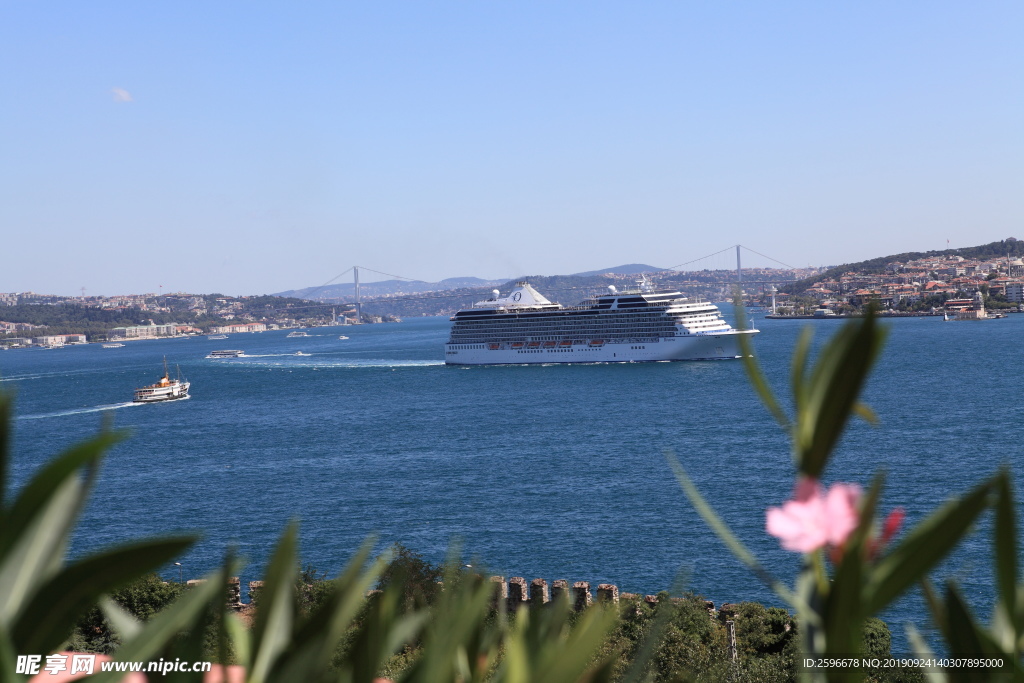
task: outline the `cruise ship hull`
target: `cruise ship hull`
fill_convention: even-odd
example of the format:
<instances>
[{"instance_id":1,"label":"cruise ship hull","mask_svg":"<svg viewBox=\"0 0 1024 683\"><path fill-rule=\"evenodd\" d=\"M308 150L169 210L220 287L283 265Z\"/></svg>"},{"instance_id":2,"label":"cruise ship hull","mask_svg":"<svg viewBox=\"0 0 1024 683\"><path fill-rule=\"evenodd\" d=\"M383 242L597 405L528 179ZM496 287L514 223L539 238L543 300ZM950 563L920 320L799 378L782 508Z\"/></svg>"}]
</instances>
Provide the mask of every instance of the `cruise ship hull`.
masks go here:
<instances>
[{"instance_id":1,"label":"cruise ship hull","mask_svg":"<svg viewBox=\"0 0 1024 683\"><path fill-rule=\"evenodd\" d=\"M579 340L570 344L560 343L552 345L522 343L480 344L446 344L445 364L456 365L587 363L645 362L696 360L723 360L741 357L738 334L755 334L755 330L729 330L715 333L680 335L639 342L586 340Z\"/></svg>"}]
</instances>

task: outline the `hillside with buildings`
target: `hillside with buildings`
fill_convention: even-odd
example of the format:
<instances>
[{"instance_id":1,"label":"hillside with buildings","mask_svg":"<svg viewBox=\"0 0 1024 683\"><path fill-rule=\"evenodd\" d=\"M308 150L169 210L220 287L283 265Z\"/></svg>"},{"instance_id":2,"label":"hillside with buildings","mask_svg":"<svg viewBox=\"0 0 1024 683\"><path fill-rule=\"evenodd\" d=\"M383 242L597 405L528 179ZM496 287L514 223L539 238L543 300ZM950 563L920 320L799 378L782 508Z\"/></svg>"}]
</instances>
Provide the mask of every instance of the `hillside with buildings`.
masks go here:
<instances>
[{"instance_id":1,"label":"hillside with buildings","mask_svg":"<svg viewBox=\"0 0 1024 683\"><path fill-rule=\"evenodd\" d=\"M265 296L234 297L217 294L192 294L180 293L113 296L70 297L23 292L19 293L0 293L0 347L37 346L54 346L91 341L112 341L175 336L187 334L244 332L327 323L352 312L349 307L311 302L296 298Z\"/></svg>"},{"instance_id":2,"label":"hillside with buildings","mask_svg":"<svg viewBox=\"0 0 1024 683\"><path fill-rule=\"evenodd\" d=\"M855 312L871 302L881 309L898 313L958 311L980 304L989 309L1017 310L1024 301L1024 244L1012 237L1001 241L975 247L935 252L901 254L827 269L817 277L807 278L778 288L776 300L780 313L807 314L817 310L840 314Z\"/></svg>"}]
</instances>

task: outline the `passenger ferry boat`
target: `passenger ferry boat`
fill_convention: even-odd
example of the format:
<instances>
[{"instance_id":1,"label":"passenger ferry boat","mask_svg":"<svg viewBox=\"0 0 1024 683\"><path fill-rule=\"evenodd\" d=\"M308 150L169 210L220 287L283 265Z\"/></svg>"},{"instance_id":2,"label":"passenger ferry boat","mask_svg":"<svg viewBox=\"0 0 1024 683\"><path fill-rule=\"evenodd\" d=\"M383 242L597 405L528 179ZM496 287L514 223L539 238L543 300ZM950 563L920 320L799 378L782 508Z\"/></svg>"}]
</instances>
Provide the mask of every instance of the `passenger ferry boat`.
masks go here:
<instances>
[{"instance_id":1,"label":"passenger ferry boat","mask_svg":"<svg viewBox=\"0 0 1024 683\"><path fill-rule=\"evenodd\" d=\"M758 330L736 330L726 322L717 306L707 301L683 297L679 291L656 291L644 277L636 289L619 292L611 285L608 293L568 307L549 301L527 282L521 280L504 299L496 289L493 297L456 313L445 351L445 364L485 365L496 364L624 362L729 359L741 357L738 339L741 334L756 334Z\"/></svg>"},{"instance_id":2,"label":"passenger ferry boat","mask_svg":"<svg viewBox=\"0 0 1024 683\"><path fill-rule=\"evenodd\" d=\"M212 350L206 358L210 359L225 358L235 358L244 355L244 351L235 349L235 350Z\"/></svg>"},{"instance_id":3,"label":"passenger ferry boat","mask_svg":"<svg viewBox=\"0 0 1024 683\"><path fill-rule=\"evenodd\" d=\"M175 400L188 398L190 383L179 378L170 380L165 358L164 363L164 375L155 383L135 390L133 402L153 402Z\"/></svg>"},{"instance_id":4,"label":"passenger ferry boat","mask_svg":"<svg viewBox=\"0 0 1024 683\"><path fill-rule=\"evenodd\" d=\"M308 333L302 330L295 330L286 335L287 338L306 337L310 336Z\"/></svg>"}]
</instances>

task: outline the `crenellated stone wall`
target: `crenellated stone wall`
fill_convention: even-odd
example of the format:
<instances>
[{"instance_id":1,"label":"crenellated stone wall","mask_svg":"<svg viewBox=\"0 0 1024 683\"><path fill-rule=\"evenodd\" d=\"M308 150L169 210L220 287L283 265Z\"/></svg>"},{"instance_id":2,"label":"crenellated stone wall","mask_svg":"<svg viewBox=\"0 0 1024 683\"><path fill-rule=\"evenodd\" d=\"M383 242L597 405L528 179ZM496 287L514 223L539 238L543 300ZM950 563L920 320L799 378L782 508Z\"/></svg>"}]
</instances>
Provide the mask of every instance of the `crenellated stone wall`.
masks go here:
<instances>
[{"instance_id":1,"label":"crenellated stone wall","mask_svg":"<svg viewBox=\"0 0 1024 683\"><path fill-rule=\"evenodd\" d=\"M650 605L658 604L657 595L643 595L621 592L616 584L602 583L596 586L596 597L591 591L591 584L587 581L570 582L564 579L553 580L550 585L546 579L536 578L529 582L523 577L517 576L506 579L502 576L495 575L487 578L477 575L479 581L488 581L492 587L491 607L495 609L502 603L510 612L522 607L540 607L561 599L565 600L577 611L582 611L595 602L605 604L617 604L622 600L641 600ZM240 585L237 577L231 577L229 584L229 600L232 605L240 605ZM250 581L248 585L250 598L263 587L263 581ZM720 608L724 616L730 618L735 614L735 605L727 603ZM705 600L705 606L712 618L718 617L714 602ZM367 593L368 597L381 591L372 590ZM199 584L202 580L188 582L189 585ZM670 598L674 601L682 601L682 598ZM444 582L438 582L442 587Z\"/></svg>"}]
</instances>

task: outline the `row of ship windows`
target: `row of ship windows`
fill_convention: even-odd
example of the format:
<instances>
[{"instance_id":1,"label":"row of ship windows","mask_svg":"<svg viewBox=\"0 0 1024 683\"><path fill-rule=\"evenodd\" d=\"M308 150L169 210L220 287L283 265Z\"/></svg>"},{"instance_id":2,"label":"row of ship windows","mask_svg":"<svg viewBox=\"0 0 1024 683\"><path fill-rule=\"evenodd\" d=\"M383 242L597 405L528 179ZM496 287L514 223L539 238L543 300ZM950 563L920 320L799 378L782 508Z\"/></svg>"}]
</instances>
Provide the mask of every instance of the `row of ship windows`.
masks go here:
<instances>
[{"instance_id":1,"label":"row of ship windows","mask_svg":"<svg viewBox=\"0 0 1024 683\"><path fill-rule=\"evenodd\" d=\"M453 349L458 350L466 350L483 349L485 344L461 344L452 347Z\"/></svg>"},{"instance_id":2,"label":"row of ship windows","mask_svg":"<svg viewBox=\"0 0 1024 683\"><path fill-rule=\"evenodd\" d=\"M558 348L552 349L517 349L516 352L520 354L539 353L561 353L581 351L594 351L599 349L599 347L578 347L574 348L566 348L562 349Z\"/></svg>"},{"instance_id":3,"label":"row of ship windows","mask_svg":"<svg viewBox=\"0 0 1024 683\"><path fill-rule=\"evenodd\" d=\"M470 324L458 322L453 325L453 329L467 329L471 330L486 329L549 329L554 330L588 328L602 329L606 328L653 327L672 329L676 327L676 321L668 320L627 320L611 321L576 320L563 322L539 321L483 321ZM680 324L689 325L706 322L704 321L680 321Z\"/></svg>"},{"instance_id":4,"label":"row of ship windows","mask_svg":"<svg viewBox=\"0 0 1024 683\"><path fill-rule=\"evenodd\" d=\"M474 336L464 335L460 336L452 335L450 343L456 344L466 344L473 345L483 341L489 342L506 341L529 341L536 342L569 341L575 337L554 337L512 334L498 334L486 336ZM622 334L579 335L585 339L603 339L629 342L637 338L652 339L658 339L659 335L639 332ZM672 335L661 335L660 338L667 339L672 338Z\"/></svg>"},{"instance_id":5,"label":"row of ship windows","mask_svg":"<svg viewBox=\"0 0 1024 683\"><path fill-rule=\"evenodd\" d=\"M719 317L718 311L691 311L677 310L667 311L659 310L655 311L641 310L617 310L604 313L590 313L586 312L555 316L544 314L515 312L503 313L490 313L475 315L458 315L457 319L461 322L484 320L498 320L507 321L511 318L517 320L533 320L566 321L582 319L598 319L605 320L619 318L684 318L707 317Z\"/></svg>"},{"instance_id":6,"label":"row of ship windows","mask_svg":"<svg viewBox=\"0 0 1024 683\"><path fill-rule=\"evenodd\" d=\"M560 311L517 310L497 311L492 310L476 311L463 311L456 314L459 319L471 319L521 317L568 319L582 317L592 317L599 318L620 317L680 315L686 316L703 315L719 315L720 311L714 308L706 309L697 309L682 307L670 307L672 308L616 309L603 310L587 309L571 309Z\"/></svg>"},{"instance_id":7,"label":"row of ship windows","mask_svg":"<svg viewBox=\"0 0 1024 683\"><path fill-rule=\"evenodd\" d=\"M473 327L546 326L558 328L583 325L622 325L639 324L646 325L657 324L669 326L677 324L689 325L710 322L725 322L717 316L693 316L674 318L658 316L624 316L617 319L575 318L564 320L552 320L548 318L531 319L527 318L507 319L456 320L455 327Z\"/></svg>"},{"instance_id":8,"label":"row of ship windows","mask_svg":"<svg viewBox=\"0 0 1024 683\"><path fill-rule=\"evenodd\" d=\"M482 321L469 324L457 322L454 327L474 329L485 328L523 328L528 327L532 328L543 327L554 329L585 326L596 327L618 327L639 325L649 326L674 327L676 321L661 319L659 320L624 320L612 321L576 320L560 322L543 320L531 321ZM684 324L691 324L704 321L680 321Z\"/></svg>"}]
</instances>

